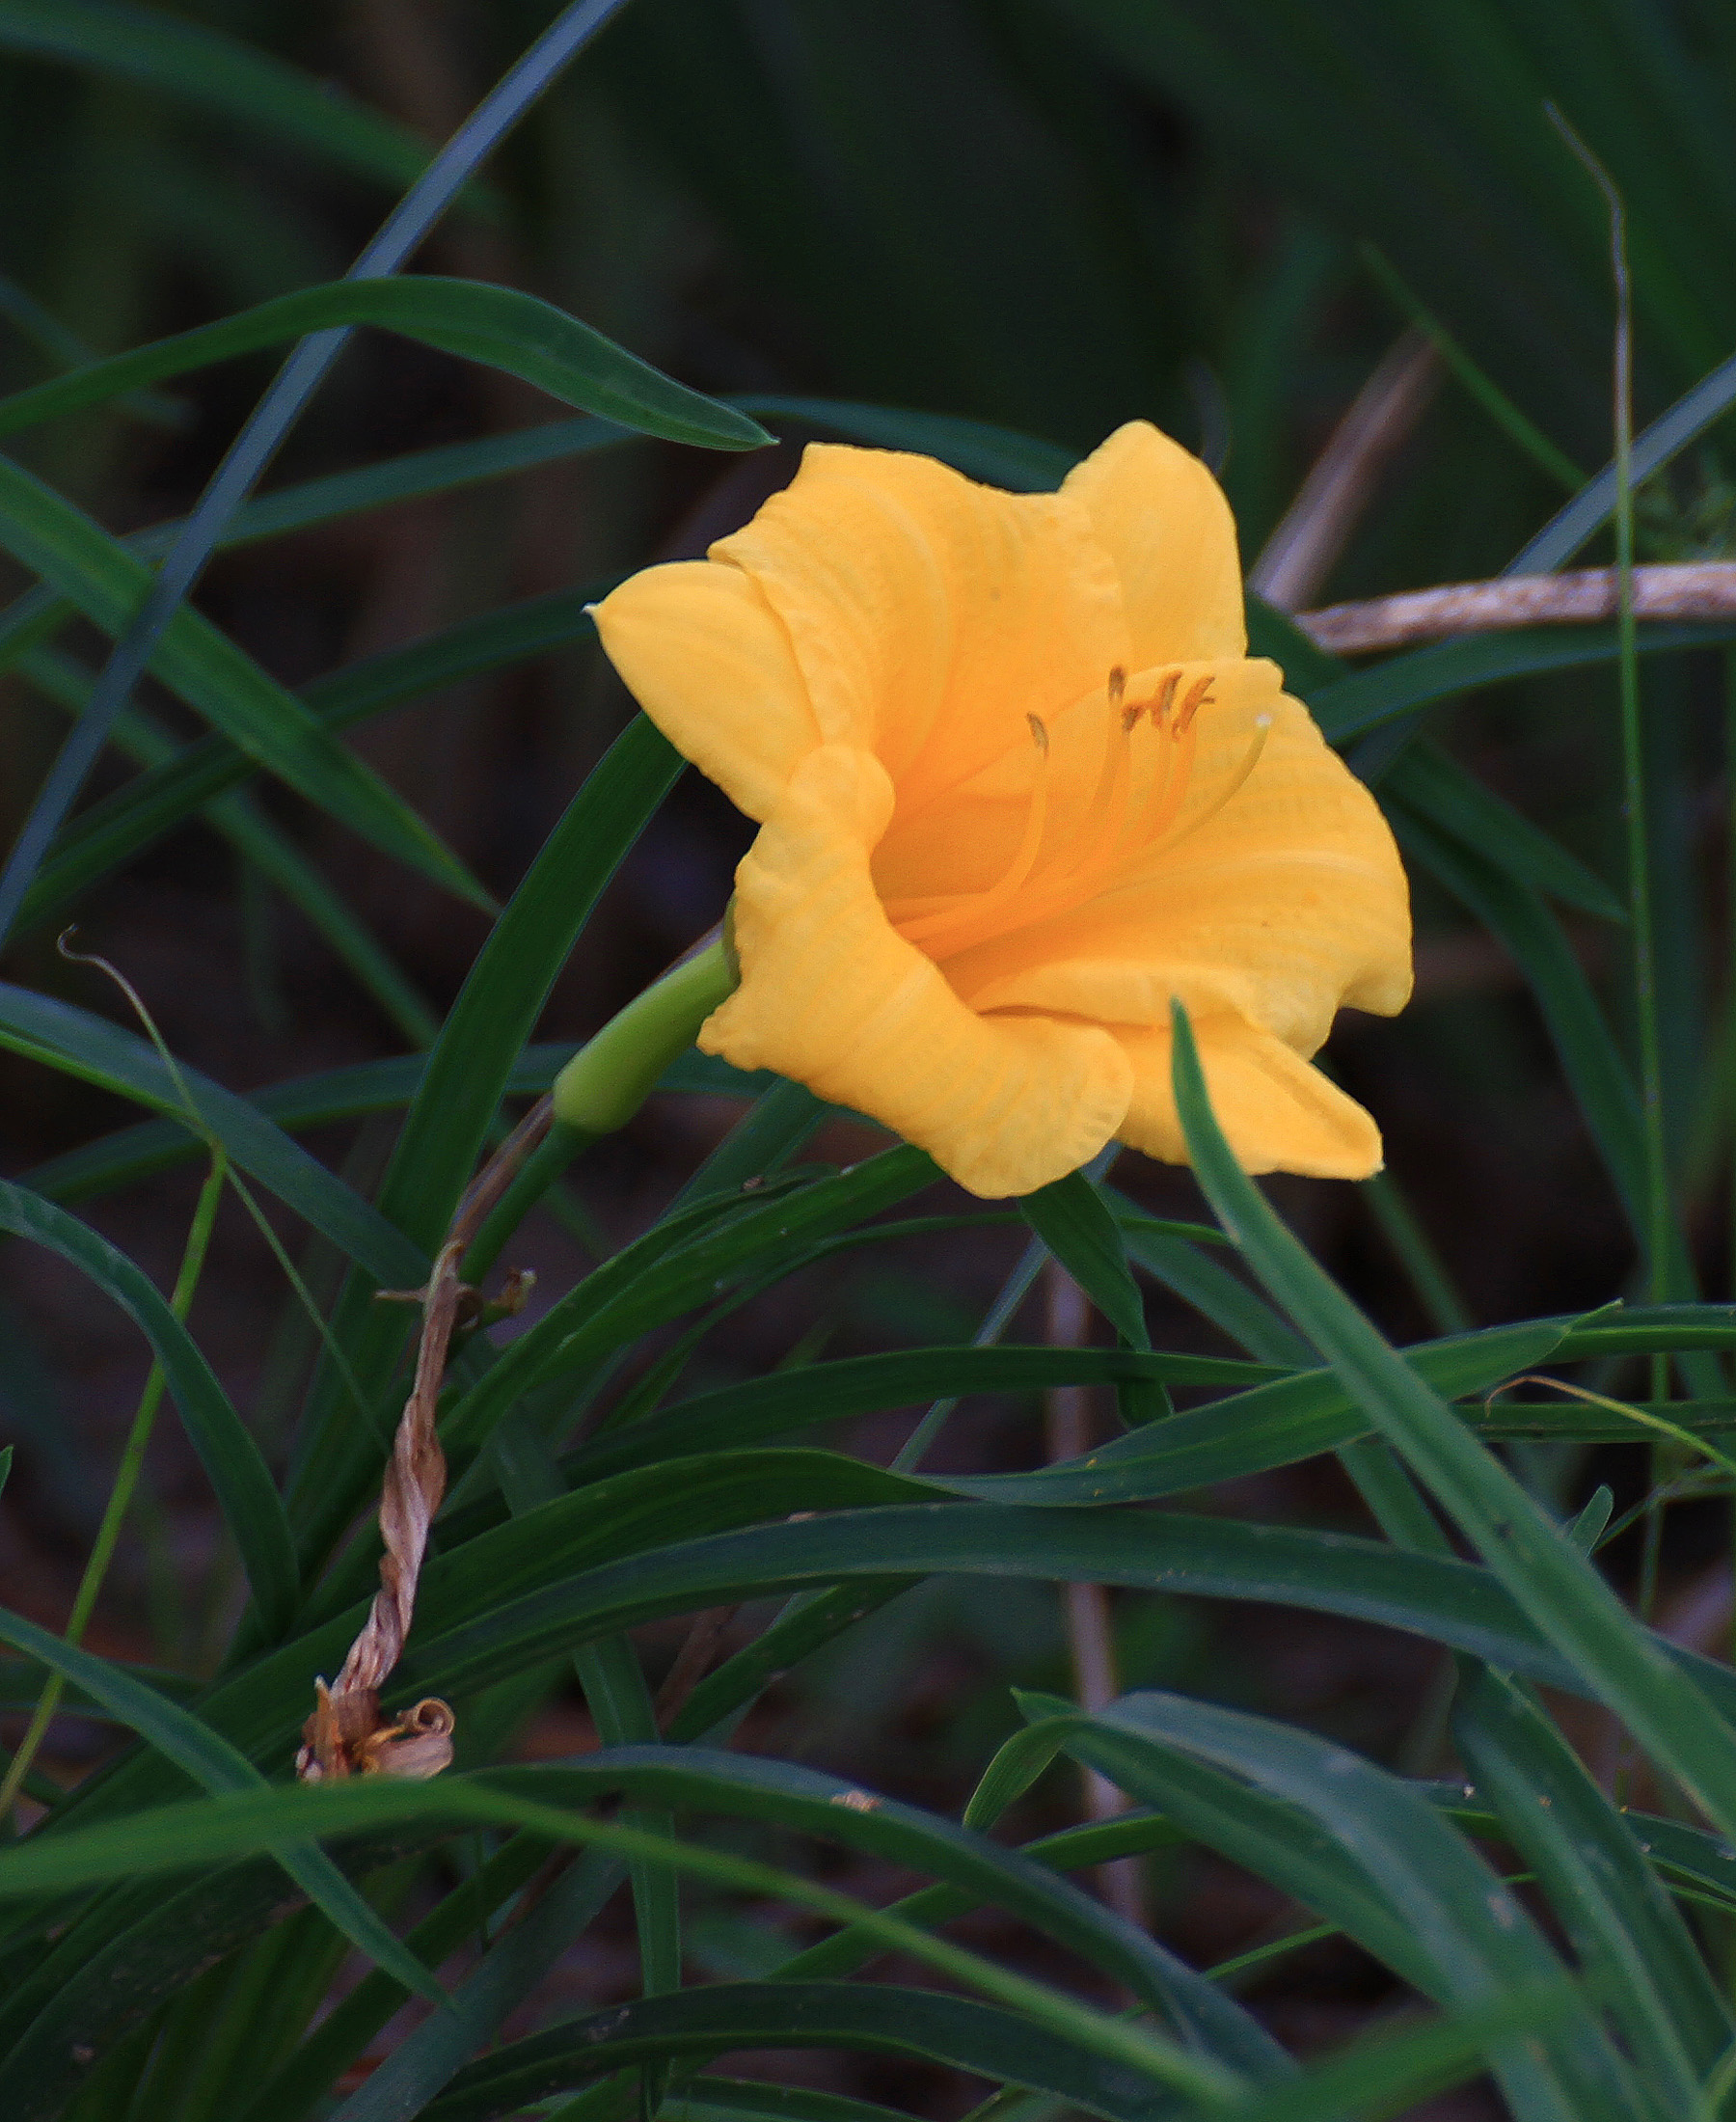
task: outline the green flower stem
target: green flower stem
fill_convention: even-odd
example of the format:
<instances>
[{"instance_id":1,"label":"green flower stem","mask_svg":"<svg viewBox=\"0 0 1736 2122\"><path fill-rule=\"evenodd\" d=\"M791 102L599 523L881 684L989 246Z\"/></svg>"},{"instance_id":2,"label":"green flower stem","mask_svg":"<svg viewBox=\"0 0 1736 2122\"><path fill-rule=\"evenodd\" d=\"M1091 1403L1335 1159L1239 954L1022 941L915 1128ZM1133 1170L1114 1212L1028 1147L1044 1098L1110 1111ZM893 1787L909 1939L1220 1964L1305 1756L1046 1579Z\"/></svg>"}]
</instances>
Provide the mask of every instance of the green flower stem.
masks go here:
<instances>
[{"instance_id":1,"label":"green flower stem","mask_svg":"<svg viewBox=\"0 0 1736 2122\"><path fill-rule=\"evenodd\" d=\"M65 1641L76 1646L90 1621L141 1476L146 1453L167 1383L161 1365L152 1363L122 1455L116 1478L66 1626ZM227 1156L214 1148L210 1169L199 1197L171 1300L174 1316L184 1323L197 1289L228 1174ZM0 1821L10 1812L63 1697L65 1681L57 1673L48 1678L27 1729L0 1787Z\"/></svg>"},{"instance_id":2,"label":"green flower stem","mask_svg":"<svg viewBox=\"0 0 1736 2122\"><path fill-rule=\"evenodd\" d=\"M692 1044L703 1020L736 989L740 976L723 936L675 966L622 1010L578 1052L557 1076L552 1091L556 1121L594 1136L614 1132L632 1120L667 1066Z\"/></svg>"},{"instance_id":3,"label":"green flower stem","mask_svg":"<svg viewBox=\"0 0 1736 2122\"><path fill-rule=\"evenodd\" d=\"M669 970L609 1021L571 1060L556 1078L552 1093L553 1120L548 1131L488 1216L467 1253L460 1272L473 1285L485 1275L513 1231L582 1149L601 1136L620 1129L633 1119L667 1067L692 1045L702 1022L737 987L740 973L726 933Z\"/></svg>"}]
</instances>

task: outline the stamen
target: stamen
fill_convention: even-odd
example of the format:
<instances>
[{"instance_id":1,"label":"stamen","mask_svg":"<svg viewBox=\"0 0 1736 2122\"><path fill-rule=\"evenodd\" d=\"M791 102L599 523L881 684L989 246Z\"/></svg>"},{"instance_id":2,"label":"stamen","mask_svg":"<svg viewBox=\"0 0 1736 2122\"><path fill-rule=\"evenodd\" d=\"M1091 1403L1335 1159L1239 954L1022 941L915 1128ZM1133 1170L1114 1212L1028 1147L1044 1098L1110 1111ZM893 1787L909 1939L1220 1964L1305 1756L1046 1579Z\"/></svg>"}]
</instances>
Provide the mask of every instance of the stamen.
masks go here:
<instances>
[{"instance_id":1,"label":"stamen","mask_svg":"<svg viewBox=\"0 0 1736 2122\"><path fill-rule=\"evenodd\" d=\"M1119 706L1125 694L1126 679L1125 668L1118 665L1111 667L1107 682L1107 695L1111 706Z\"/></svg>"},{"instance_id":2,"label":"stamen","mask_svg":"<svg viewBox=\"0 0 1736 2122\"><path fill-rule=\"evenodd\" d=\"M1263 713L1256 718L1252 740L1237 769L1205 809L1171 839L1158 841L1144 852L1151 855L1168 852L1198 830L1224 808L1244 786L1256 769L1271 731L1273 721L1271 714Z\"/></svg>"},{"instance_id":3,"label":"stamen","mask_svg":"<svg viewBox=\"0 0 1736 2122\"><path fill-rule=\"evenodd\" d=\"M1168 714L1180 682L1180 671L1171 669L1161 681L1158 694L1152 707L1153 724L1160 729Z\"/></svg>"},{"instance_id":4,"label":"stamen","mask_svg":"<svg viewBox=\"0 0 1736 2122\"><path fill-rule=\"evenodd\" d=\"M1026 718L1034 741L1040 752L1046 758L1049 748L1048 732L1043 721L1034 713L1027 713Z\"/></svg>"},{"instance_id":5,"label":"stamen","mask_svg":"<svg viewBox=\"0 0 1736 2122\"><path fill-rule=\"evenodd\" d=\"M1194 684L1183 697L1176 724L1175 735L1179 738L1186 733L1200 706L1209 700L1212 679L1209 674Z\"/></svg>"}]
</instances>

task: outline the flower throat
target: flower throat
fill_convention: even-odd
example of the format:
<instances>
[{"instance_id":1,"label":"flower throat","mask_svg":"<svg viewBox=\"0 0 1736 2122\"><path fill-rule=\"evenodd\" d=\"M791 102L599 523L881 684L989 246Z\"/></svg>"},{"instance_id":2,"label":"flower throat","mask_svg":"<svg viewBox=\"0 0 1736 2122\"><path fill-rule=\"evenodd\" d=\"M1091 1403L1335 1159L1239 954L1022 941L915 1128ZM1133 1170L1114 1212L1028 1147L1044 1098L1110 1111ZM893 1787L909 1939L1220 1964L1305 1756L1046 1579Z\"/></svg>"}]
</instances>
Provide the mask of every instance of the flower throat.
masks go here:
<instances>
[{"instance_id":1,"label":"flower throat","mask_svg":"<svg viewBox=\"0 0 1736 2122\"><path fill-rule=\"evenodd\" d=\"M1234 798L1254 772L1270 729L1271 716L1260 715L1245 756L1212 802L1178 828L1189 792L1197 748L1196 718L1212 700L1209 672L1184 686L1182 669L1168 669L1149 699L1127 701L1126 671L1118 665L1107 675L1099 765L1093 791L1080 815L1063 818L1051 794L1051 733L1039 716L1027 714L1037 762L1019 843L1000 877L986 890L886 901L886 915L904 939L936 961L1004 933L1062 914L1090 900L1129 856L1154 857L1180 843ZM1135 736L1143 722L1157 746L1157 757L1135 795Z\"/></svg>"}]
</instances>

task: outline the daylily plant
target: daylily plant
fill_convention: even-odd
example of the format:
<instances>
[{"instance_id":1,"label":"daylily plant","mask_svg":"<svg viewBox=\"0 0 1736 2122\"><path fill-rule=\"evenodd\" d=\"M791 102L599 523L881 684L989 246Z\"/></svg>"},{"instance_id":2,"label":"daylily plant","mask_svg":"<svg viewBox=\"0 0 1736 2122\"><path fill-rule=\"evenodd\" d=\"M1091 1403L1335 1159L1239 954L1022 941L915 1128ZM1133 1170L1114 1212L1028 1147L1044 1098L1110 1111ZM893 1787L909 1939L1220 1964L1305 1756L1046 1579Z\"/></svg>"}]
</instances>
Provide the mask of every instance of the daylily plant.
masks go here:
<instances>
[{"instance_id":1,"label":"daylily plant","mask_svg":"<svg viewBox=\"0 0 1736 2122\"><path fill-rule=\"evenodd\" d=\"M1234 522L1209 471L1149 423L1117 431L1050 495L1009 495L918 455L810 445L795 481L701 560L651 567L619 586L595 612L605 649L650 718L762 828L738 871L732 928L741 984L705 1020L698 1044L745 1070L771 1069L886 1124L979 1196L1024 1194L1084 1164L1112 1138L1172 1162L1186 1158L1170 1086L1170 999L1189 1009L1219 1124L1246 1168L1361 1178L1379 1168L1381 1141L1370 1116L1309 1063L1342 1005L1393 1014L1410 993L1410 929L1405 877L1381 813L1266 661L1248 659Z\"/></svg>"}]
</instances>

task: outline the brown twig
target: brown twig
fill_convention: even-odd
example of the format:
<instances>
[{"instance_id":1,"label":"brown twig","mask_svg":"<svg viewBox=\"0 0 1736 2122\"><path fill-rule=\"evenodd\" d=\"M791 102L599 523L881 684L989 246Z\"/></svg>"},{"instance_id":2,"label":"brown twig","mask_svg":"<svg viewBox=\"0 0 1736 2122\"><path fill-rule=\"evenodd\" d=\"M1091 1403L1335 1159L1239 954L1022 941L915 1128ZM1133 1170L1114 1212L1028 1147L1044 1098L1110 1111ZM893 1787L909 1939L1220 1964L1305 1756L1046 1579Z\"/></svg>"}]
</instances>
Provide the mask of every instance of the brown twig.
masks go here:
<instances>
[{"instance_id":1,"label":"brown twig","mask_svg":"<svg viewBox=\"0 0 1736 2122\"><path fill-rule=\"evenodd\" d=\"M1106 1706L1119 1693L1114 1655L1112 1619L1106 1589L1099 1583L1068 1583L1062 1588L1066 1631L1079 1706L1090 1712ZM1089 1390L1083 1386L1053 1386L1045 1396L1045 1446L1051 1463L1083 1457L1093 1443ZM1044 1269L1046 1338L1053 1347L1077 1347L1087 1342L1090 1309L1076 1284L1058 1263L1050 1259ZM1099 1878L1105 1900L1129 1921L1144 1927L1142 1881L1138 1862L1128 1858L1099 1866ZM1118 1787L1092 1768L1082 1770L1084 1810L1092 1822L1111 1818L1125 1810L1127 1803Z\"/></svg>"},{"instance_id":2,"label":"brown twig","mask_svg":"<svg viewBox=\"0 0 1736 2122\"><path fill-rule=\"evenodd\" d=\"M696 1616L684 1643L657 1693L655 1708L659 1730L667 1731L712 1665L719 1643L741 1607L739 1602L706 1610Z\"/></svg>"},{"instance_id":3,"label":"brown twig","mask_svg":"<svg viewBox=\"0 0 1736 2122\"><path fill-rule=\"evenodd\" d=\"M334 1684L316 1680L316 1707L304 1726L297 1775L311 1782L375 1772L422 1780L437 1774L451 1761L454 1720L449 1706L435 1698L424 1699L394 1722L383 1717L378 1692L399 1659L412 1622L420 1575L430 1528L445 1492L446 1465L436 1420L454 1329L475 1311L475 1293L460 1279L459 1266L475 1237L552 1122L552 1101L544 1097L495 1154L462 1197L422 1292L379 1292L384 1298L413 1295L421 1303L422 1319L413 1384L401 1416L383 1483L378 1519L385 1550L380 1565L381 1588Z\"/></svg>"},{"instance_id":4,"label":"brown twig","mask_svg":"<svg viewBox=\"0 0 1736 2122\"><path fill-rule=\"evenodd\" d=\"M1607 621L1617 613L1617 571L1599 568L1450 585L1297 613L1297 624L1321 647L1343 654L1390 648L1423 640L1537 625ZM1736 561L1644 565L1634 569L1635 612L1641 619L1681 621L1736 616Z\"/></svg>"},{"instance_id":5,"label":"brown twig","mask_svg":"<svg viewBox=\"0 0 1736 2122\"><path fill-rule=\"evenodd\" d=\"M1281 610L1293 611L1306 603L1322 585L1366 508L1384 469L1413 429L1439 379L1442 364L1430 341L1417 330L1407 330L1395 341L1334 431L1290 505L1248 573L1248 588Z\"/></svg>"}]
</instances>

